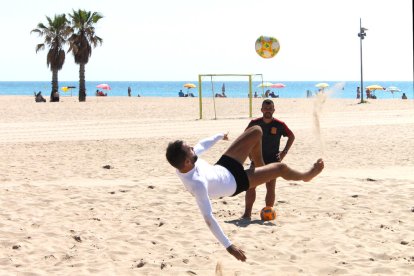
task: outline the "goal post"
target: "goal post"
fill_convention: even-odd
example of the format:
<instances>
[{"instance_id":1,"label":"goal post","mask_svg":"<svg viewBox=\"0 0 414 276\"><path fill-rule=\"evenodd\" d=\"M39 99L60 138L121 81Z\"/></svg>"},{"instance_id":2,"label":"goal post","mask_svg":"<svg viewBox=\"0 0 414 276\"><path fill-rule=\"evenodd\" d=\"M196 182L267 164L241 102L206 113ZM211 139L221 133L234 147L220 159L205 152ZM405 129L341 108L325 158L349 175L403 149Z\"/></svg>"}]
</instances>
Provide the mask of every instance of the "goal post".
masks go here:
<instances>
[{"instance_id":1,"label":"goal post","mask_svg":"<svg viewBox=\"0 0 414 276\"><path fill-rule=\"evenodd\" d=\"M253 91L253 87L252 89L253 82L252 78L255 77L260 77L260 82L264 83L263 82L263 75L261 74L200 74L198 75L199 109L199 119L203 119L203 85L202 87L203 81L203 77L210 77L213 88L213 77L247 77L248 79L248 88L249 108L249 117L252 118L252 105ZM212 95L212 99L214 108L214 119L217 119L216 112L215 95Z\"/></svg>"}]
</instances>

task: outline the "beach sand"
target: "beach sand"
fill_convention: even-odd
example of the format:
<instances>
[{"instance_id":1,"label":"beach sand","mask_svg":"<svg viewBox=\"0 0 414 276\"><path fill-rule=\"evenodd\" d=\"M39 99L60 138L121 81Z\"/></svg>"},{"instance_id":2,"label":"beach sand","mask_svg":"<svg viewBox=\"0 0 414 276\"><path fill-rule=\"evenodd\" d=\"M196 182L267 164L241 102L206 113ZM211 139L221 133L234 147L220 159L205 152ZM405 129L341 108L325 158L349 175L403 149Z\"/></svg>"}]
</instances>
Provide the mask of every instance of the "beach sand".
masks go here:
<instances>
[{"instance_id":1,"label":"beach sand","mask_svg":"<svg viewBox=\"0 0 414 276\"><path fill-rule=\"evenodd\" d=\"M226 234L247 253L247 263L238 262L218 243L205 224L195 203L165 159L165 147L170 140L183 139L191 143L219 132L229 132L230 139L237 137L250 121L247 99L216 99L216 121L212 102L204 107L205 119L199 121L198 98L129 98L125 97L87 98L87 102L79 103L75 97L62 97L59 103L35 103L33 97L0 96L0 275L7 275L236 275L413 275L414 264L414 101L390 100L372 100L367 104L357 104L357 100L327 99L318 115L321 129L315 128L314 99L275 99L275 116L285 122L296 135L296 140L284 162L300 170L308 169L318 157L324 157L326 169L310 183L277 180L277 219L272 222L260 222L259 210L264 206L265 187L258 187L252 222L238 220L244 211L244 194L212 201L215 215ZM202 156L209 162L215 162L230 143L221 141ZM253 99L253 117L260 116L261 99Z\"/></svg>"}]
</instances>

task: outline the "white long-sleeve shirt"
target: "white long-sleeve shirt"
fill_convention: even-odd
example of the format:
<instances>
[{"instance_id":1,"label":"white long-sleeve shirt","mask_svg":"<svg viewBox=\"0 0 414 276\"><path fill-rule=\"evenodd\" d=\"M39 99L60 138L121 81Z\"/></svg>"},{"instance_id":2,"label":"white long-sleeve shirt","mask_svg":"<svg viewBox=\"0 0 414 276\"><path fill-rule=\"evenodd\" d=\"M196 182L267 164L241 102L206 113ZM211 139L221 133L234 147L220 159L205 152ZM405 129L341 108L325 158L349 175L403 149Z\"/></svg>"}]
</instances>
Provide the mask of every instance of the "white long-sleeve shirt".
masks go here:
<instances>
[{"instance_id":1,"label":"white long-sleeve shirt","mask_svg":"<svg viewBox=\"0 0 414 276\"><path fill-rule=\"evenodd\" d=\"M214 235L224 247L228 247L232 244L219 225L212 212L212 207L210 198L216 198L233 195L236 190L236 182L233 175L225 168L219 165L211 165L202 159L198 158L193 169L186 173L181 173L178 169L176 172L186 188L196 199L199 208L207 224ZM213 145L224 137L224 134L218 134L216 135L202 140L194 147L194 151L197 156L201 155L205 151L212 147Z\"/></svg>"}]
</instances>

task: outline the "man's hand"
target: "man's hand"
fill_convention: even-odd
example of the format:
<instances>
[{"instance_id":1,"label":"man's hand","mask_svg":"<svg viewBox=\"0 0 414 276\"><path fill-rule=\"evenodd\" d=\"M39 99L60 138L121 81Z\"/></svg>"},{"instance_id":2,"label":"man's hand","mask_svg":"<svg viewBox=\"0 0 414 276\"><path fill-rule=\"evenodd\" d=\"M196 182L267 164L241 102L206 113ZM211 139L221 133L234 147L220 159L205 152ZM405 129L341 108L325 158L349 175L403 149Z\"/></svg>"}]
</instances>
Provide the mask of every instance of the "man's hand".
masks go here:
<instances>
[{"instance_id":1,"label":"man's hand","mask_svg":"<svg viewBox=\"0 0 414 276\"><path fill-rule=\"evenodd\" d=\"M284 159L287 154L287 151L282 151L277 154L277 158L278 158L280 162Z\"/></svg>"},{"instance_id":2,"label":"man's hand","mask_svg":"<svg viewBox=\"0 0 414 276\"><path fill-rule=\"evenodd\" d=\"M226 250L238 260L245 262L246 260L245 252L233 244L226 249Z\"/></svg>"}]
</instances>

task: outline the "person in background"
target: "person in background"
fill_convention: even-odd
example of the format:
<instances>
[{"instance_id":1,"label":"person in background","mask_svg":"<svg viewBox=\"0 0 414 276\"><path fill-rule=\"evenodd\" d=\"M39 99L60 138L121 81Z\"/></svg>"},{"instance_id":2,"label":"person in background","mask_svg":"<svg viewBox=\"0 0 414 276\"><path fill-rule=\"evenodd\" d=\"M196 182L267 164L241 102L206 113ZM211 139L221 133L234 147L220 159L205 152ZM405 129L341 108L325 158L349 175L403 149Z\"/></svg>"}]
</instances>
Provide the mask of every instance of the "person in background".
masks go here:
<instances>
[{"instance_id":1,"label":"person in background","mask_svg":"<svg viewBox=\"0 0 414 276\"><path fill-rule=\"evenodd\" d=\"M361 91L359 85L357 88L357 95L356 99L360 99L361 97Z\"/></svg>"},{"instance_id":2,"label":"person in background","mask_svg":"<svg viewBox=\"0 0 414 276\"><path fill-rule=\"evenodd\" d=\"M280 163L287 154L295 139L295 137L293 133L284 122L278 120L273 117L275 110L273 101L269 99L263 100L261 111L264 116L253 120L248 124L246 130L254 126L260 126L263 132L262 139L262 150L263 160L265 164ZM245 210L242 217L246 219L251 219L252 208L256 198L256 192L255 188L247 190L245 197ZM275 202L275 195L276 179L271 179L266 182L266 193L265 202L266 206L273 207ZM282 136L289 137L283 150L279 152L280 141ZM255 164L252 162L251 166L254 167Z\"/></svg>"},{"instance_id":3,"label":"person in background","mask_svg":"<svg viewBox=\"0 0 414 276\"><path fill-rule=\"evenodd\" d=\"M107 93L102 92L104 91L96 90L96 96L107 96Z\"/></svg>"},{"instance_id":4,"label":"person in background","mask_svg":"<svg viewBox=\"0 0 414 276\"><path fill-rule=\"evenodd\" d=\"M405 93L402 93L402 97L403 101L405 99L407 99L407 97Z\"/></svg>"},{"instance_id":5,"label":"person in background","mask_svg":"<svg viewBox=\"0 0 414 276\"><path fill-rule=\"evenodd\" d=\"M178 94L179 97L186 97L186 96L181 89Z\"/></svg>"},{"instance_id":6,"label":"person in background","mask_svg":"<svg viewBox=\"0 0 414 276\"><path fill-rule=\"evenodd\" d=\"M37 93L34 92L35 98L35 102L46 102L46 100L42 95L41 93L43 92L40 91Z\"/></svg>"},{"instance_id":7,"label":"person in background","mask_svg":"<svg viewBox=\"0 0 414 276\"><path fill-rule=\"evenodd\" d=\"M365 92L366 92L366 98L369 99L371 98L371 93L370 89L367 88Z\"/></svg>"},{"instance_id":8,"label":"person in background","mask_svg":"<svg viewBox=\"0 0 414 276\"><path fill-rule=\"evenodd\" d=\"M131 97L131 87L128 87L128 96Z\"/></svg>"},{"instance_id":9,"label":"person in background","mask_svg":"<svg viewBox=\"0 0 414 276\"><path fill-rule=\"evenodd\" d=\"M272 90L269 94L270 97L273 98L279 98L279 95L276 95Z\"/></svg>"}]
</instances>

